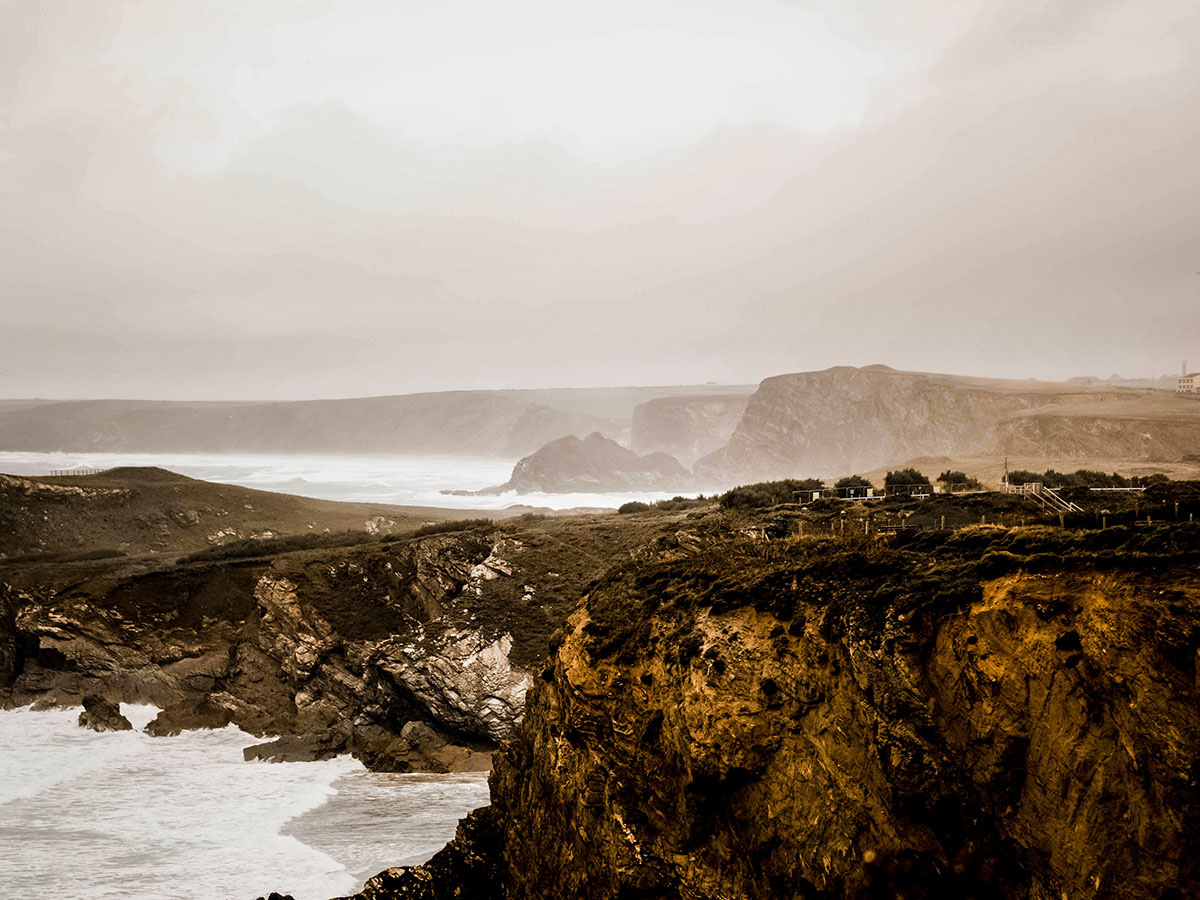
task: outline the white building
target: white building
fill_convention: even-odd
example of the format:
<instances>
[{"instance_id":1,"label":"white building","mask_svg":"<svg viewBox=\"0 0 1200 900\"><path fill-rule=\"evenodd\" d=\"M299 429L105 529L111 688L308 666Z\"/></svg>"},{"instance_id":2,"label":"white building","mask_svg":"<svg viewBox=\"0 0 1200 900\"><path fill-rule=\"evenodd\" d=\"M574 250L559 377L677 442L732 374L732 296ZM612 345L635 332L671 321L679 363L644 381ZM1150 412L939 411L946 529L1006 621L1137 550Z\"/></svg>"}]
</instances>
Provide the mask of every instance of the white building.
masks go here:
<instances>
[{"instance_id":1,"label":"white building","mask_svg":"<svg viewBox=\"0 0 1200 900\"><path fill-rule=\"evenodd\" d=\"M1178 380L1177 393L1200 393L1200 373L1183 374Z\"/></svg>"}]
</instances>

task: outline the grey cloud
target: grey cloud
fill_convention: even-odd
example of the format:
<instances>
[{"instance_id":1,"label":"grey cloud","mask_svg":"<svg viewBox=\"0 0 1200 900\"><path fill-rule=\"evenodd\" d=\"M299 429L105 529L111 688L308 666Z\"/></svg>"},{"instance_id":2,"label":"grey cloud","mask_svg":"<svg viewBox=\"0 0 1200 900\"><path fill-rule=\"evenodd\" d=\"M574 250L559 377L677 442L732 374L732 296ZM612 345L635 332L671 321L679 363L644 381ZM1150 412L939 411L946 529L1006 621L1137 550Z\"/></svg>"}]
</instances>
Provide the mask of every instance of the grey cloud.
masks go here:
<instances>
[{"instance_id":1,"label":"grey cloud","mask_svg":"<svg viewBox=\"0 0 1200 900\"><path fill-rule=\"evenodd\" d=\"M229 397L330 396L451 388L754 380L777 372L844 363L1038 377L1171 369L1200 333L1197 144L1200 118L1191 99L1200 71L1196 52L1143 76L1104 80L1107 51L1133 60L1149 50L1093 28L1097 17L1129 4L978 4L976 16L918 70L899 77L860 127L809 138L768 122L715 130L708 140L619 164L587 162L549 141L437 148L329 97L290 106L207 169L181 163L218 124L191 87L155 77L158 44L137 44L124 67L104 55L129 38L106 4L87 5L78 19L53 6L2 5L1 85L13 76L0 129L0 395ZM1197 50L1197 16L1168 3L1144 31ZM214 29L190 36L186 58L201 66L219 43ZM255 47L251 25L231 17L229 40ZM168 31L196 25L182 13L158 23Z\"/></svg>"}]
</instances>

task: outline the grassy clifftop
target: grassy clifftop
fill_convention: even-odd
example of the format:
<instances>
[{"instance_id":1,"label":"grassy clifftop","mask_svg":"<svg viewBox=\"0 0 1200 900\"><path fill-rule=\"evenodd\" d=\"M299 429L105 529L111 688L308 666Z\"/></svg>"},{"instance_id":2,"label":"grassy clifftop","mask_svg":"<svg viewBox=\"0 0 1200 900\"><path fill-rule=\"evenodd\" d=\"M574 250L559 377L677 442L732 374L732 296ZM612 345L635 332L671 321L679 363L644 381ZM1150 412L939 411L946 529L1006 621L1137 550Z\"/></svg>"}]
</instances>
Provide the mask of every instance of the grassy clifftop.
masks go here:
<instances>
[{"instance_id":1,"label":"grassy clifftop","mask_svg":"<svg viewBox=\"0 0 1200 900\"><path fill-rule=\"evenodd\" d=\"M24 556L89 553L108 549L112 555L154 552L192 552L238 539L314 532L356 530L391 534L463 514L452 510L359 503L339 503L201 481L158 468L122 467L91 476L49 477L23 477L0 475L0 559Z\"/></svg>"}]
</instances>

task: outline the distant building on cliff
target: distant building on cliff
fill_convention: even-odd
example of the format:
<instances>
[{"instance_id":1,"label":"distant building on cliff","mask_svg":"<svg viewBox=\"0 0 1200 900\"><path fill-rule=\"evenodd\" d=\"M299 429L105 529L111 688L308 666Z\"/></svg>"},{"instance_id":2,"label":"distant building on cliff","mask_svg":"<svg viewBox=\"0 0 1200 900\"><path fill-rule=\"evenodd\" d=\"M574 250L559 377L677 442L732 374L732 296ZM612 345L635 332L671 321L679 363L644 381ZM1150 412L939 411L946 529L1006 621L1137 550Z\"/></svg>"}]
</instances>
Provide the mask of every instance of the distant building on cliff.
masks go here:
<instances>
[{"instance_id":1,"label":"distant building on cliff","mask_svg":"<svg viewBox=\"0 0 1200 900\"><path fill-rule=\"evenodd\" d=\"M1200 393L1200 373L1183 374L1179 379L1176 391L1178 393Z\"/></svg>"}]
</instances>

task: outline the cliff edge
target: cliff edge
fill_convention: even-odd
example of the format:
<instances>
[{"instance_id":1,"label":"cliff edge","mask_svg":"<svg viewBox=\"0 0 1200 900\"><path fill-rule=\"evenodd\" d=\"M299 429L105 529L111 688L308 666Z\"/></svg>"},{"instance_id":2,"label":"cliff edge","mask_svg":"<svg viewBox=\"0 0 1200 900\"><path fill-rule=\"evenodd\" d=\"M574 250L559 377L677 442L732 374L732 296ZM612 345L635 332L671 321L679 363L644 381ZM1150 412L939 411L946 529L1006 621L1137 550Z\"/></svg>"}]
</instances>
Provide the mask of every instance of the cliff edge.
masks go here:
<instances>
[{"instance_id":1,"label":"cliff edge","mask_svg":"<svg viewBox=\"0 0 1200 900\"><path fill-rule=\"evenodd\" d=\"M1076 534L1040 527L1006 529L976 526L871 544L864 540L731 541L663 561L632 564L607 576L576 610L530 692L525 723L495 759L491 806L465 820L456 839L423 868L388 870L370 881L357 900L468 898L746 898L1102 898L1142 900L1191 897L1200 869L1188 836L1200 833L1200 574L1200 526L1183 523L1170 528L1123 528Z\"/></svg>"}]
</instances>

